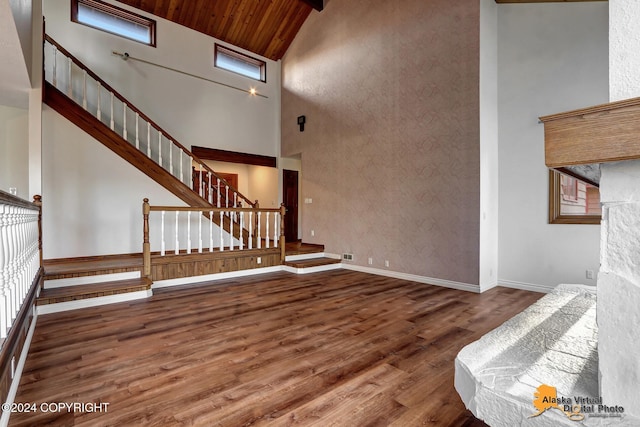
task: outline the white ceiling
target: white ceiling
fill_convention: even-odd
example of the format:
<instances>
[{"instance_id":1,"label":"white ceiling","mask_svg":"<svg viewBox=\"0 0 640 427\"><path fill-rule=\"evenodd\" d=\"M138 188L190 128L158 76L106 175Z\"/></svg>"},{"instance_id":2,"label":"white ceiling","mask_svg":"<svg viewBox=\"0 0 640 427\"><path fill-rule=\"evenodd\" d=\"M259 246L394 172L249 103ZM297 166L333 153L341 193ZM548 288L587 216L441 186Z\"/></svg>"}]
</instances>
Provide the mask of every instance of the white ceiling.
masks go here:
<instances>
[{"instance_id":1,"label":"white ceiling","mask_svg":"<svg viewBox=\"0 0 640 427\"><path fill-rule=\"evenodd\" d=\"M8 0L0 0L0 105L24 108L28 108L28 96L31 86L29 76L25 62L14 20Z\"/></svg>"}]
</instances>

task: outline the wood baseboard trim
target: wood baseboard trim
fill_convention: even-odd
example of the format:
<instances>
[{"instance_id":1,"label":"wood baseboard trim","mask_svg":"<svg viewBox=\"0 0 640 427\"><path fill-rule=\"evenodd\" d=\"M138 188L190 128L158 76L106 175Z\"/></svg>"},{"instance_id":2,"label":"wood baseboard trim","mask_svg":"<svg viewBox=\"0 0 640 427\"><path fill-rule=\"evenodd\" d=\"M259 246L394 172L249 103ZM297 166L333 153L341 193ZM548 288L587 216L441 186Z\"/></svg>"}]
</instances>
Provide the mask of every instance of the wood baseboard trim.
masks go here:
<instances>
[{"instance_id":1,"label":"wood baseboard trim","mask_svg":"<svg viewBox=\"0 0 640 427\"><path fill-rule=\"evenodd\" d=\"M35 324L36 314L34 309L37 296L42 286L44 278L44 271L41 266L33 280L28 294L24 301L15 321L2 345L0 353L0 401L6 402L12 386L12 382L19 381L19 377L17 374L17 367L12 379L12 362L17 355L20 359L22 354L28 352L28 345L29 331Z\"/></svg>"}]
</instances>

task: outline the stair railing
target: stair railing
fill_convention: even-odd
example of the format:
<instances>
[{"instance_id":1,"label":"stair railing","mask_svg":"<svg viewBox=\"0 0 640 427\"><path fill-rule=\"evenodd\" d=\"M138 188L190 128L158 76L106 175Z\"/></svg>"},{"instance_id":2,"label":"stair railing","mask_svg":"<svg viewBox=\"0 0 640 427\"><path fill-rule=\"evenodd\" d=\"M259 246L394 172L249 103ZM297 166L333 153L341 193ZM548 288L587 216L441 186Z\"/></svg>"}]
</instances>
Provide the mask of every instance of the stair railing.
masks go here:
<instances>
[{"instance_id":1,"label":"stair railing","mask_svg":"<svg viewBox=\"0 0 640 427\"><path fill-rule=\"evenodd\" d=\"M284 204L279 208L218 208L151 206L147 197L143 201L143 276L151 277L151 240L161 256L172 253L176 255L209 252L241 251L245 250L279 248L281 264L285 259L284 219L286 210ZM240 228L248 228L248 239L241 232L238 239L233 237L233 229L228 233L214 223L218 217L221 225L223 216L234 216ZM150 221L152 213L156 217ZM150 227L151 222L154 226L153 231Z\"/></svg>"},{"instance_id":2,"label":"stair railing","mask_svg":"<svg viewBox=\"0 0 640 427\"><path fill-rule=\"evenodd\" d=\"M200 159L192 153L141 111L49 36L45 35L44 51L45 61L45 80L110 128L137 149L145 154L173 176L195 191L209 203L219 208L237 207L241 205L247 207L256 207L256 203L250 200L211 169ZM194 186L192 167L199 177L197 187ZM227 190L232 194L225 194Z\"/></svg>"},{"instance_id":3,"label":"stair railing","mask_svg":"<svg viewBox=\"0 0 640 427\"><path fill-rule=\"evenodd\" d=\"M5 192L0 191L0 339L5 339L31 289L34 279L37 275L41 265L41 212L40 208L41 202L40 196L35 196L33 204Z\"/></svg>"}]
</instances>

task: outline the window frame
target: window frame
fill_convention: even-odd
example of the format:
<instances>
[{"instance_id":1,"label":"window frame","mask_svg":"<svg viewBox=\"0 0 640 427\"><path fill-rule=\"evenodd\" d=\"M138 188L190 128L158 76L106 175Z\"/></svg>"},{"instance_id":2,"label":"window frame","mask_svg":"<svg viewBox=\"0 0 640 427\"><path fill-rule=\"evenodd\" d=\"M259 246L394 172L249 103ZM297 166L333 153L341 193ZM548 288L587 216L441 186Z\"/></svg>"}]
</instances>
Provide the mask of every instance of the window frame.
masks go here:
<instances>
[{"instance_id":1,"label":"window frame","mask_svg":"<svg viewBox=\"0 0 640 427\"><path fill-rule=\"evenodd\" d=\"M141 15L124 9L117 6L106 3L100 0L71 0L71 21L91 28L111 34L152 47L156 47L156 21ZM111 31L92 25L82 22L78 20L78 8L79 4L95 9L109 15L129 21L149 28L150 39L149 43L131 38L119 33Z\"/></svg>"},{"instance_id":2,"label":"window frame","mask_svg":"<svg viewBox=\"0 0 640 427\"><path fill-rule=\"evenodd\" d=\"M601 215L571 215L561 214L561 172L553 169L549 169L549 224L595 224L599 225L601 222Z\"/></svg>"},{"instance_id":3,"label":"window frame","mask_svg":"<svg viewBox=\"0 0 640 427\"><path fill-rule=\"evenodd\" d=\"M267 83L267 78L266 61L261 60L251 56L242 53L215 42L214 47L214 67L223 70L248 78L255 81L259 81L263 83ZM225 55L252 65L257 65L260 69L260 80L242 73L240 73L218 65L218 55L220 54Z\"/></svg>"}]
</instances>

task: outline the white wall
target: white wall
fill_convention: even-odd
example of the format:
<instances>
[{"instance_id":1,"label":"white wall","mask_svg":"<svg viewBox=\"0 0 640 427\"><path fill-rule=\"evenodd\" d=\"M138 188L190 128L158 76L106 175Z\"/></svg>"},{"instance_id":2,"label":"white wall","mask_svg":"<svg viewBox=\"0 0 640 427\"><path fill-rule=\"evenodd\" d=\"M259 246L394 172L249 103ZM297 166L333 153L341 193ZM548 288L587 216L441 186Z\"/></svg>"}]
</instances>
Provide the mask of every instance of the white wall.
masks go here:
<instances>
[{"instance_id":1,"label":"white wall","mask_svg":"<svg viewBox=\"0 0 640 427\"><path fill-rule=\"evenodd\" d=\"M481 292L497 285L498 269L498 231L499 199L498 190L499 186L498 141L498 39L497 5L494 0L480 0L480 160L481 164L480 171L480 258L479 283Z\"/></svg>"},{"instance_id":2,"label":"white wall","mask_svg":"<svg viewBox=\"0 0 640 427\"><path fill-rule=\"evenodd\" d=\"M142 251L142 198L149 198L152 205L184 206L184 203L53 110L45 106L43 113L43 204L43 247L45 259L109 254L136 253Z\"/></svg>"},{"instance_id":3,"label":"white wall","mask_svg":"<svg viewBox=\"0 0 640 427\"><path fill-rule=\"evenodd\" d=\"M507 285L538 288L553 287L559 283L582 283L595 285L595 280L585 279L585 269L598 271L600 227L595 225L548 225L548 173L544 161L544 146L543 125L538 123L539 116L607 102L608 96L608 6L606 2L580 3L504 4L498 5L499 133L499 267L499 283Z\"/></svg>"},{"instance_id":4,"label":"white wall","mask_svg":"<svg viewBox=\"0 0 640 427\"><path fill-rule=\"evenodd\" d=\"M32 200L29 189L28 136L29 138L28 118L29 114L28 110L4 106L0 105L0 189L8 193L10 188L17 188L17 196L27 200Z\"/></svg>"},{"instance_id":5,"label":"white wall","mask_svg":"<svg viewBox=\"0 0 640 427\"><path fill-rule=\"evenodd\" d=\"M263 155L277 156L279 152L278 125L279 103L278 99L280 66L278 62L267 60L267 83L262 83L213 67L214 45L215 39L160 18L151 17L157 21L157 48L151 47L78 24L70 22L70 2L66 0L47 0L44 4L47 32L60 43L185 146L195 145ZM132 56L223 83L247 89L254 87L268 99L252 96L246 93L131 60L125 61L111 54L113 50L128 53ZM122 8L134 10L118 2L109 1ZM139 14L151 16L137 10Z\"/></svg>"}]
</instances>

